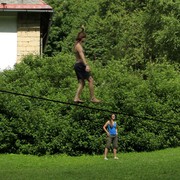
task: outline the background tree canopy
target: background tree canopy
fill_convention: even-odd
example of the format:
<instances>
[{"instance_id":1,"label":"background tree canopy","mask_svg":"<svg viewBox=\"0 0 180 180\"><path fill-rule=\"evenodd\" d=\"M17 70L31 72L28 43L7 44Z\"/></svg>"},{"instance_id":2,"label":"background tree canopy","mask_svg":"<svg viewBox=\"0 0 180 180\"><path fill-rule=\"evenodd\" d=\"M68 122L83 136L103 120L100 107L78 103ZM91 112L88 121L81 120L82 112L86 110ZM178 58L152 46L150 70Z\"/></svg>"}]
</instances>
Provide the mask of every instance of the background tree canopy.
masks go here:
<instances>
[{"instance_id":1,"label":"background tree canopy","mask_svg":"<svg viewBox=\"0 0 180 180\"><path fill-rule=\"evenodd\" d=\"M179 0L170 1L162 0L135 0L126 1L124 0L90 0L86 1L80 0L79 1L73 0L69 1L47 0L48 3L53 6L55 12L51 29L49 45L47 46L46 54L51 55L56 54L62 51L65 52L72 52L73 43L81 24L85 25L88 36L86 46L86 55L92 60L96 59L102 61L102 63L106 63L113 58L117 59L125 59L129 66L133 65L137 68L145 68L146 62L157 62L167 60L170 62L179 62L180 56L180 18L179 13L180 11Z\"/></svg>"},{"instance_id":2,"label":"background tree canopy","mask_svg":"<svg viewBox=\"0 0 180 180\"><path fill-rule=\"evenodd\" d=\"M88 36L85 45L85 52L95 80L95 90L98 97L104 102L96 105L87 103L86 105L96 108L106 109L117 112L117 122L119 126L119 151L149 151L171 147L180 146L179 110L180 104L180 76L179 72L180 32L179 0L170 1L160 0L131 0L127 1L123 0L77 0L65 1L55 0L45 0L55 9L47 47L44 58L28 56L12 70L6 70L0 73L0 82L2 89L14 92L36 96L45 97L49 99L71 103L74 97L77 85L77 81L73 69L75 58L72 52L74 41L81 25L85 25ZM110 116L111 113L52 102L7 94L0 92L0 153L22 153L42 155L46 154L65 153L70 155L91 154L98 154L103 153L106 135L103 131L102 126ZM86 87L81 97L89 102L89 93Z\"/></svg>"}]
</instances>

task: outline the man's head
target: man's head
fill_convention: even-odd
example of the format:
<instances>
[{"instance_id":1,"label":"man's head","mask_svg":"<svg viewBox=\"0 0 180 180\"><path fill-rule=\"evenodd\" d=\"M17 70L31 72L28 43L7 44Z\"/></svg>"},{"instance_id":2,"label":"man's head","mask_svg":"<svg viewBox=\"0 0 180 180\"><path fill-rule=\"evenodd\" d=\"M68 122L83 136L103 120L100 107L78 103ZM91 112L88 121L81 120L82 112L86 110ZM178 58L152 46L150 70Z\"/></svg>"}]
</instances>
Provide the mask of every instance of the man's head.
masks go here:
<instances>
[{"instance_id":1,"label":"man's head","mask_svg":"<svg viewBox=\"0 0 180 180\"><path fill-rule=\"evenodd\" d=\"M85 29L83 25L81 28L81 30L78 34L76 40L76 41L80 41L83 42L85 40L86 36Z\"/></svg>"}]
</instances>

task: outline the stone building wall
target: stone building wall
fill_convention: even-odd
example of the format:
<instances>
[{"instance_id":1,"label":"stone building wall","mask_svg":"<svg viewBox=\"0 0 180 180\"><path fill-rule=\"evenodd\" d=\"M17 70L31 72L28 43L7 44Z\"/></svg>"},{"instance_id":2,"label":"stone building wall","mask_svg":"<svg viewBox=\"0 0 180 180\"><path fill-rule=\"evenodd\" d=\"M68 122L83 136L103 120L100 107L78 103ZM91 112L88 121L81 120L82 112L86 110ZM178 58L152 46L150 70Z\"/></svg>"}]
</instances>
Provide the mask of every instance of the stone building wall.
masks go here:
<instances>
[{"instance_id":1,"label":"stone building wall","mask_svg":"<svg viewBox=\"0 0 180 180\"><path fill-rule=\"evenodd\" d=\"M38 13L22 12L24 13L18 13L17 24L17 63L21 62L22 58L27 55L30 54L36 55L40 55L40 14Z\"/></svg>"}]
</instances>

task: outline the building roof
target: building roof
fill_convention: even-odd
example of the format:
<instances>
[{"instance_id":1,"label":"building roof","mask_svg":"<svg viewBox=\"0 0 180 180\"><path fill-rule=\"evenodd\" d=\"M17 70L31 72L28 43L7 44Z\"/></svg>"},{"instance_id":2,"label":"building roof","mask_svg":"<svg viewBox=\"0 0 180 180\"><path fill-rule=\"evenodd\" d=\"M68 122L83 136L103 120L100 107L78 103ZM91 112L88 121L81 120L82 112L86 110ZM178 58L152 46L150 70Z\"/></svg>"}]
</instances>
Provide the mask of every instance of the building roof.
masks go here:
<instances>
[{"instance_id":1,"label":"building roof","mask_svg":"<svg viewBox=\"0 0 180 180\"><path fill-rule=\"evenodd\" d=\"M43 39L43 48L45 47L48 37L50 25L51 25L53 11L52 7L47 4L42 0L0 0L0 15L4 12L37 12L41 14L41 31Z\"/></svg>"},{"instance_id":2,"label":"building roof","mask_svg":"<svg viewBox=\"0 0 180 180\"><path fill-rule=\"evenodd\" d=\"M18 11L16 12L21 11L27 10L36 11L52 11L52 7L47 4L42 0L0 0L0 11Z\"/></svg>"},{"instance_id":3,"label":"building roof","mask_svg":"<svg viewBox=\"0 0 180 180\"><path fill-rule=\"evenodd\" d=\"M43 2L40 0L0 0L0 3L14 4L40 4Z\"/></svg>"}]
</instances>

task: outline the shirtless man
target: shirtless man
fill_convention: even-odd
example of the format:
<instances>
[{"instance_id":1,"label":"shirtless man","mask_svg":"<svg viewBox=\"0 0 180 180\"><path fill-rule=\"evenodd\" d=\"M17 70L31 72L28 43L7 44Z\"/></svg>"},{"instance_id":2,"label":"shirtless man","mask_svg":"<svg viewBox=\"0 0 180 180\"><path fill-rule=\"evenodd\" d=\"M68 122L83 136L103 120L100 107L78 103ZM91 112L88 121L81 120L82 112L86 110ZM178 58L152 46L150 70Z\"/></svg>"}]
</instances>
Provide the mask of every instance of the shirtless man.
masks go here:
<instances>
[{"instance_id":1,"label":"shirtless man","mask_svg":"<svg viewBox=\"0 0 180 180\"><path fill-rule=\"evenodd\" d=\"M74 102L81 103L85 102L81 100L80 97L80 96L85 85L85 80L89 81L88 82L90 93L90 101L95 103L99 103L101 101L95 97L94 94L94 90L93 79L90 73L90 68L86 61L82 45L83 42L85 41L86 35L84 31L84 27L83 26L81 32L78 33L74 47L75 54L76 58L76 62L74 66L74 70L75 70L78 81L79 82L76 94L74 100Z\"/></svg>"}]
</instances>

